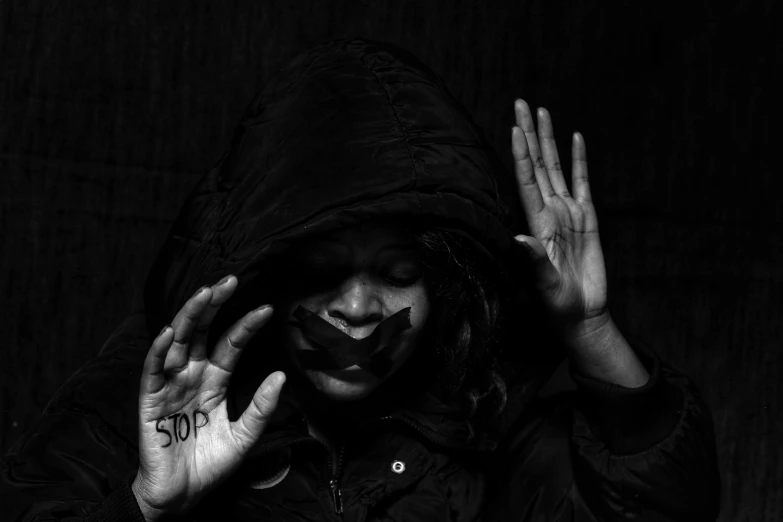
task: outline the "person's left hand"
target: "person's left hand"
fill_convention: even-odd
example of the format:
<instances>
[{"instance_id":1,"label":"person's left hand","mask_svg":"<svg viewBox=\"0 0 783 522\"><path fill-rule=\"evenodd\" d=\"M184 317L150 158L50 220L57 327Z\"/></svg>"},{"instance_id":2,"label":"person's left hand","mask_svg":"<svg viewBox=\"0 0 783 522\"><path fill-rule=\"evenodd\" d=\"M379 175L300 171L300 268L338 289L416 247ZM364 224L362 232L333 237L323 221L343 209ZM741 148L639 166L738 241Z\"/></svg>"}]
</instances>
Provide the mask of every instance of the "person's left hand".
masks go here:
<instances>
[{"instance_id":1,"label":"person's left hand","mask_svg":"<svg viewBox=\"0 0 783 522\"><path fill-rule=\"evenodd\" d=\"M580 133L573 133L572 154L572 180L573 198L567 187L559 161L549 112L542 108L538 110L539 141L528 104L520 99L515 101L516 125L512 130L512 149L519 192L530 231L534 236L518 235L515 240L527 247L534 264L538 287L553 318L566 331L575 331L582 335L608 322L606 269L598 234L597 216L591 200L587 169L585 143Z\"/></svg>"}]
</instances>

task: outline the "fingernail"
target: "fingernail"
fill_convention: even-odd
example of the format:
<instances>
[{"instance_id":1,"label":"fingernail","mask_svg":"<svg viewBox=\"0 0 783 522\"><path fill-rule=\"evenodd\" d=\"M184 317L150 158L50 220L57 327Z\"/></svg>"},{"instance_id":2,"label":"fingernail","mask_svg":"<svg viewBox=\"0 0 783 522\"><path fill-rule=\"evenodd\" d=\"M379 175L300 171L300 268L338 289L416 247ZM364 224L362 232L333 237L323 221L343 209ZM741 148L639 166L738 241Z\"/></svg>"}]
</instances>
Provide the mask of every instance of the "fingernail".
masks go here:
<instances>
[{"instance_id":1,"label":"fingernail","mask_svg":"<svg viewBox=\"0 0 783 522\"><path fill-rule=\"evenodd\" d=\"M231 274L229 274L221 279L217 284L217 286L223 285L223 284L227 283L231 276Z\"/></svg>"},{"instance_id":2,"label":"fingernail","mask_svg":"<svg viewBox=\"0 0 783 522\"><path fill-rule=\"evenodd\" d=\"M158 336L159 337L163 335L168 329L170 326L171 325L167 325L163 327L163 328L160 332Z\"/></svg>"},{"instance_id":3,"label":"fingernail","mask_svg":"<svg viewBox=\"0 0 783 522\"><path fill-rule=\"evenodd\" d=\"M268 304L265 304L253 310L254 314L256 312L260 312L267 309L267 308L271 308L272 305Z\"/></svg>"},{"instance_id":4,"label":"fingernail","mask_svg":"<svg viewBox=\"0 0 783 522\"><path fill-rule=\"evenodd\" d=\"M203 286L197 290L193 295L192 298L194 298L200 294L208 287L205 286Z\"/></svg>"}]
</instances>

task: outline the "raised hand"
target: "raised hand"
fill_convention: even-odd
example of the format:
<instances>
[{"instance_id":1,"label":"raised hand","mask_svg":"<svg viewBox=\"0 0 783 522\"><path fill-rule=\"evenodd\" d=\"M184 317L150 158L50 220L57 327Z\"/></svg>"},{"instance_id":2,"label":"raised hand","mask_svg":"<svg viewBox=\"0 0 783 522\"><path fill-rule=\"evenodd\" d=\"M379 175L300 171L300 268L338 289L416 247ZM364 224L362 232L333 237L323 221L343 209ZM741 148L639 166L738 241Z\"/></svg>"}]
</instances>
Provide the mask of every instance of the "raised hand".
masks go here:
<instances>
[{"instance_id":1,"label":"raised hand","mask_svg":"<svg viewBox=\"0 0 783 522\"><path fill-rule=\"evenodd\" d=\"M221 336L211 356L207 357L207 331L220 306L228 300L238 286L237 278L230 276L210 288L204 287L186 302L170 326L166 327L153 342L144 364L139 401L139 450L140 466L132 488L147 521L170 515L181 515L191 509L210 491L237 469L243 458L259 438L276 406L286 375L275 371L261 384L249 406L234 423L228 420L226 398L230 378L243 349L257 331L267 323L273 313L272 306L265 305L248 313Z\"/></svg>"},{"instance_id":2,"label":"raised hand","mask_svg":"<svg viewBox=\"0 0 783 522\"><path fill-rule=\"evenodd\" d=\"M598 235L597 217L592 202L588 179L585 144L582 135L574 132L572 146L572 196L566 184L559 160L549 112L542 108L538 110L538 137L530 110L526 102L520 99L515 101L516 126L512 128L512 150L519 193L530 230L534 236L518 235L515 239L527 247L534 261L539 288L554 318L566 329L589 320L600 322L607 314L607 287L605 265Z\"/></svg>"}]
</instances>

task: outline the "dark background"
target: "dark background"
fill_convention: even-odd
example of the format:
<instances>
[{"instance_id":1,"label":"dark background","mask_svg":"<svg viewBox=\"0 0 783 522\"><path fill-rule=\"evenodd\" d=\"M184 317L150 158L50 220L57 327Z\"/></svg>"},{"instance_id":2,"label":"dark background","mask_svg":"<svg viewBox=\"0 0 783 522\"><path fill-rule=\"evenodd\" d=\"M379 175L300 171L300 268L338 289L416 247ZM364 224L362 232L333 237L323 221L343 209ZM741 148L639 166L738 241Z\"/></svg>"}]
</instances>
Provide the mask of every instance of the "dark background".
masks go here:
<instances>
[{"instance_id":1,"label":"dark background","mask_svg":"<svg viewBox=\"0 0 783 522\"><path fill-rule=\"evenodd\" d=\"M779 89L771 84L783 57L774 2L692 3L686 12L634 5L610 9L598 0L584 1L578 9L553 0L476 2L418 1L208 1L0 0L0 304L0 449L4 450L36 420L59 385L99 349L106 337L140 301L144 276L187 191L219 158L242 111L270 75L299 52L332 37L361 36L400 43L438 72L483 128L510 170L510 130L515 96L551 110L564 164L568 164L569 134L578 129L586 137L592 184L609 276L612 311L622 330L647 342L669 363L693 377L713 409L724 488L722 521L783 521L783 419L781 415L781 303L783 272L781 205L775 188L780 174Z\"/></svg>"}]
</instances>

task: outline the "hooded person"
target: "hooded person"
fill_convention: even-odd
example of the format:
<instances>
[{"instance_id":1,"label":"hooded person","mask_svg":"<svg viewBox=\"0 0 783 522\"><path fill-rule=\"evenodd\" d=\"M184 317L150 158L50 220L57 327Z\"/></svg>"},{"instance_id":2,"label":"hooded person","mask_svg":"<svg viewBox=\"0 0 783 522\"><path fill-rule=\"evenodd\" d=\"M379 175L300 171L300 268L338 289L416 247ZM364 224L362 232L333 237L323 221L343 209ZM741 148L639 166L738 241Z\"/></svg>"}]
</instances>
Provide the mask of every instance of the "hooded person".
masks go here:
<instances>
[{"instance_id":1,"label":"hooded person","mask_svg":"<svg viewBox=\"0 0 783 522\"><path fill-rule=\"evenodd\" d=\"M225 413L232 424L257 435L194 502L181 500L177 516L190 520L714 520L720 501L711 414L690 379L664 364L650 348L633 338L629 343L650 376L644 386L628 388L571 372L579 390L543 398L536 396L564 357L563 341L546 312L533 278L534 266L513 236L526 228L515 185L471 119L436 74L398 46L361 39L339 39L304 52L278 73L249 106L236 130L229 150L191 192L147 278L144 310L128 318L105 343L99 354L62 386L36 425L15 443L2 461L3 489L18 520L138 520L163 518L155 506L144 505L136 485L142 472L165 460L163 452L210 441L221 420L207 398L152 419L148 432L139 428L145 393L193 362L214 363L215 381L202 389L225 398ZM200 461L200 479L215 471ZM157 441L154 451L140 446L148 437ZM177 489L174 477L159 487Z\"/></svg>"}]
</instances>

